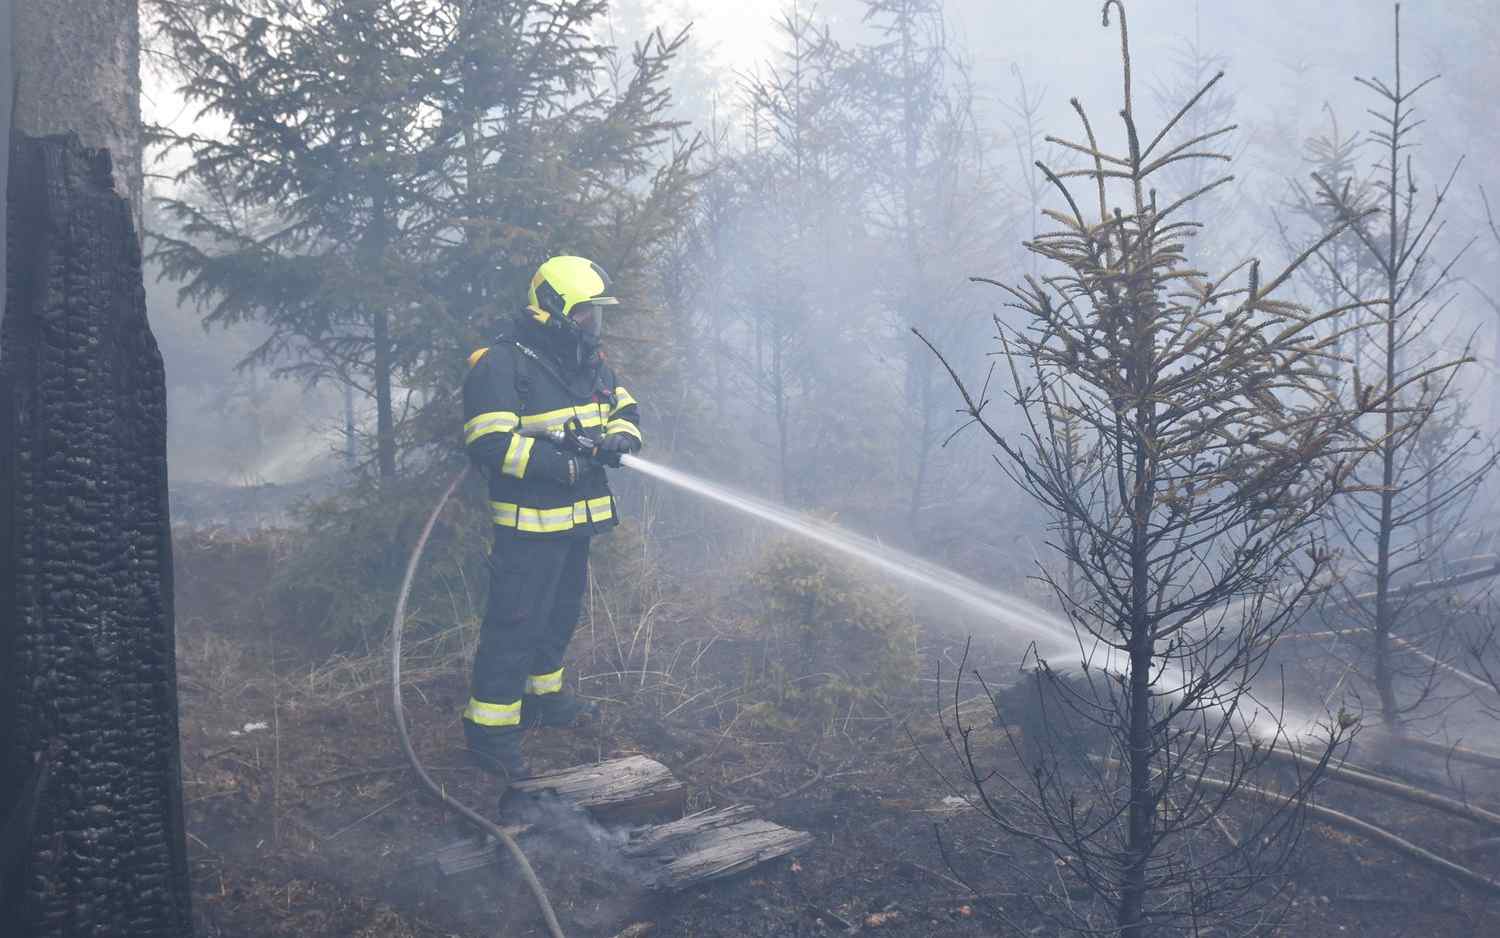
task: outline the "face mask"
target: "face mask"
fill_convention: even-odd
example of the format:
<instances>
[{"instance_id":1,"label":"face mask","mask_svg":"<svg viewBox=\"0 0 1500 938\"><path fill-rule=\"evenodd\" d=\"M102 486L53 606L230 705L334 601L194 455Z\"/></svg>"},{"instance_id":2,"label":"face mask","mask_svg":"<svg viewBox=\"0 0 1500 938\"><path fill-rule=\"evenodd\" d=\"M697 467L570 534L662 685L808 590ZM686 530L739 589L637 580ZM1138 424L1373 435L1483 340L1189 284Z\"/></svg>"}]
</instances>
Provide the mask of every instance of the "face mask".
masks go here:
<instances>
[{"instance_id":1,"label":"face mask","mask_svg":"<svg viewBox=\"0 0 1500 938\"><path fill-rule=\"evenodd\" d=\"M604 307L598 304L589 302L582 302L573 307L568 317L573 326L581 345L587 346L591 350L599 347L604 315Z\"/></svg>"}]
</instances>

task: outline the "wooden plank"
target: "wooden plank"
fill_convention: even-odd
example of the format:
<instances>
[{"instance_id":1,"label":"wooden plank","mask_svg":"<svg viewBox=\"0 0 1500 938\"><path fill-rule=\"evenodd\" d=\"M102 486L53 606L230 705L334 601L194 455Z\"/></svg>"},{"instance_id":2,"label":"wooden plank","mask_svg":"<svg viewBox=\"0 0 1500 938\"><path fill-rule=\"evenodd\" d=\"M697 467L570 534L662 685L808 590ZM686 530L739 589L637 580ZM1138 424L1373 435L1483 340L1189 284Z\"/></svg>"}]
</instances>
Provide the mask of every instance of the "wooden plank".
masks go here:
<instances>
[{"instance_id":1,"label":"wooden plank","mask_svg":"<svg viewBox=\"0 0 1500 938\"><path fill-rule=\"evenodd\" d=\"M813 837L755 817L752 806L736 805L699 812L660 824L633 827L622 844L620 860L640 870L639 880L651 889L671 892L732 875L807 846ZM667 808L680 812L684 788L659 762L638 756L589 766L579 766L514 783L511 788L532 796L556 797L586 809L595 817L638 817ZM492 865L499 857L494 842L467 837L427 855L418 864L433 864L444 877Z\"/></svg>"},{"instance_id":2,"label":"wooden plank","mask_svg":"<svg viewBox=\"0 0 1500 938\"><path fill-rule=\"evenodd\" d=\"M512 792L531 795L551 795L577 804L602 822L639 822L652 818L668 817L683 812L686 802L686 787L662 764L644 756L636 755L590 765L577 766L513 782L510 787Z\"/></svg>"},{"instance_id":3,"label":"wooden plank","mask_svg":"<svg viewBox=\"0 0 1500 938\"><path fill-rule=\"evenodd\" d=\"M501 847L498 840L489 834L483 837L468 836L448 844L422 856L413 863L412 869L435 867L440 874L447 877L491 865L499 859ZM518 837L532 829L530 825L514 825L503 828L513 837Z\"/></svg>"},{"instance_id":4,"label":"wooden plank","mask_svg":"<svg viewBox=\"0 0 1500 938\"><path fill-rule=\"evenodd\" d=\"M709 832L753 819L753 808L744 804L725 808L704 810L675 821L655 826L639 828L631 832L623 851L627 856L666 855L675 856L691 851L696 840Z\"/></svg>"},{"instance_id":5,"label":"wooden plank","mask_svg":"<svg viewBox=\"0 0 1500 938\"><path fill-rule=\"evenodd\" d=\"M695 836L670 838L681 851L674 856L656 854L656 858L662 865L646 877L652 889L671 891L730 876L807 846L813 839L809 833L793 830L762 819L750 819L723 826L712 826Z\"/></svg>"}]
</instances>

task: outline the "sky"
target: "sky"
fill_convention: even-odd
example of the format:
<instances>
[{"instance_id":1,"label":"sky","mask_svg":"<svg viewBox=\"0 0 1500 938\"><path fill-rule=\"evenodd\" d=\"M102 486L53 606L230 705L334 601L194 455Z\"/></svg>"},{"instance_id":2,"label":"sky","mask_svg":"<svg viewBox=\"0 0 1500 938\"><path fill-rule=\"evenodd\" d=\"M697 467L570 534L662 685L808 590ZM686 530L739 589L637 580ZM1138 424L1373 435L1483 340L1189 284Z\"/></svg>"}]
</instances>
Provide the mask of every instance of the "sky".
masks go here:
<instances>
[{"instance_id":1,"label":"sky","mask_svg":"<svg viewBox=\"0 0 1500 938\"><path fill-rule=\"evenodd\" d=\"M1237 64L1235 83L1272 93L1286 66L1315 58L1319 51L1376 42L1383 52L1389 45L1390 5L1382 0L1263 0L1254 4L1221 0L1138 0L1127 8L1135 54L1149 73L1151 61L1194 31L1196 18L1205 44ZM986 76L1007 74L1012 63L1037 74L1040 82L1068 96L1112 88L1116 76L1117 33L1101 28L1099 0L948 0L951 36L968 50L977 70ZM790 5L781 0L656 0L645 5L669 27L691 22L700 41L726 69L747 67L770 54L775 34L771 19ZM849 32L858 26L858 4L850 0L827 0L819 4L802 3L800 8L816 10L832 22L836 32ZM1313 67L1334 84L1351 78L1335 66ZM1407 26L1420 42L1428 39L1420 21ZM1425 7L1440 10L1445 4L1439 0ZM1083 70L1065 81L1069 71Z\"/></svg>"}]
</instances>

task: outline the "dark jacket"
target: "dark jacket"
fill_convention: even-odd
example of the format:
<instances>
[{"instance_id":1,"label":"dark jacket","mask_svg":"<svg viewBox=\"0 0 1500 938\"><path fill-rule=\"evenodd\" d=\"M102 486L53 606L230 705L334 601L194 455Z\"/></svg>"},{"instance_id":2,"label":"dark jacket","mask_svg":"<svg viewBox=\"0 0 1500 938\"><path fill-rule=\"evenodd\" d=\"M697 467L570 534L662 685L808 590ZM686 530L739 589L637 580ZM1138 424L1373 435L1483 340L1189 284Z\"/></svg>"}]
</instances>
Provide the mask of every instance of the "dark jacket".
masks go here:
<instances>
[{"instance_id":1,"label":"dark jacket","mask_svg":"<svg viewBox=\"0 0 1500 938\"><path fill-rule=\"evenodd\" d=\"M628 433L640 439L638 406L607 364L597 357L578 368L574 361L565 363L546 346L547 334L527 320L521 319L489 346L470 355L471 368L464 384L465 440L468 456L487 478L493 523L538 537L589 536L617 525L617 509L602 466L583 460L576 484L569 486L567 455L544 437L527 436L527 432L558 428L575 415L583 427L598 433Z\"/></svg>"}]
</instances>

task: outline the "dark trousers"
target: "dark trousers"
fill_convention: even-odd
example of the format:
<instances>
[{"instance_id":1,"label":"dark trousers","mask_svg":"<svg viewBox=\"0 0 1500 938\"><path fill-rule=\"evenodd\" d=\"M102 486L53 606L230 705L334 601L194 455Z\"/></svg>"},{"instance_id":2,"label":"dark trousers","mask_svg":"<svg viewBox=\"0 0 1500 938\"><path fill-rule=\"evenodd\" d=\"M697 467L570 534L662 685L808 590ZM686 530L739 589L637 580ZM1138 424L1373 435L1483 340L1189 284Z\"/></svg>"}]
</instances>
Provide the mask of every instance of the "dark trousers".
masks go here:
<instances>
[{"instance_id":1,"label":"dark trousers","mask_svg":"<svg viewBox=\"0 0 1500 938\"><path fill-rule=\"evenodd\" d=\"M470 704L465 713L465 730L472 748L499 733L513 733L518 727L523 693L550 693L561 687L560 672L564 655L576 628L587 583L589 538L585 536L557 538L535 537L497 526L489 566L489 595L473 667Z\"/></svg>"}]
</instances>

